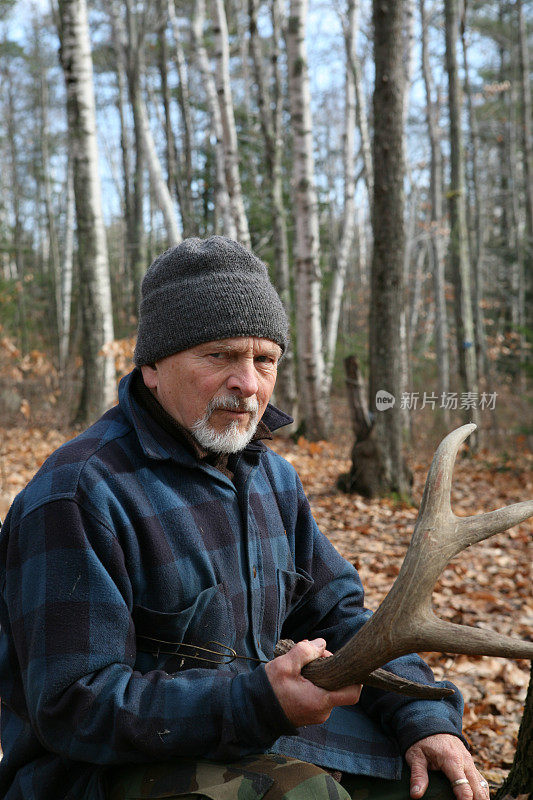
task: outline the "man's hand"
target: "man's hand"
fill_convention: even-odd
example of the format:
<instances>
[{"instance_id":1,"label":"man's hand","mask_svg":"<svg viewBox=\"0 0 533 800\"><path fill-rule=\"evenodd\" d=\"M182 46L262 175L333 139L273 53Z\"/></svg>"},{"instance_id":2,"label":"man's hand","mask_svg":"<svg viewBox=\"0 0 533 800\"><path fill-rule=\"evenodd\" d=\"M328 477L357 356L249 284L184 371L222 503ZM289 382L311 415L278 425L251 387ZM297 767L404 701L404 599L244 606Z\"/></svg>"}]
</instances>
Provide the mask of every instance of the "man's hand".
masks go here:
<instances>
[{"instance_id":1,"label":"man's hand","mask_svg":"<svg viewBox=\"0 0 533 800\"><path fill-rule=\"evenodd\" d=\"M329 691L316 686L301 675L303 666L313 660L330 654L326 650L326 643L322 638L310 642L306 640L298 643L286 654L267 663L265 667L266 673L278 700L290 722L297 727L309 724L319 724L326 721L334 707L358 703L362 685L349 686L339 690Z\"/></svg>"},{"instance_id":2,"label":"man's hand","mask_svg":"<svg viewBox=\"0 0 533 800\"><path fill-rule=\"evenodd\" d=\"M410 788L411 797L417 800L422 797L428 786L428 769L441 770L449 779L451 784L460 779L468 781L454 786L453 790L458 800L489 800L489 790L486 782L475 766L471 756L460 739L450 734L436 734L420 740L411 746L405 753L405 758L411 769Z\"/></svg>"}]
</instances>

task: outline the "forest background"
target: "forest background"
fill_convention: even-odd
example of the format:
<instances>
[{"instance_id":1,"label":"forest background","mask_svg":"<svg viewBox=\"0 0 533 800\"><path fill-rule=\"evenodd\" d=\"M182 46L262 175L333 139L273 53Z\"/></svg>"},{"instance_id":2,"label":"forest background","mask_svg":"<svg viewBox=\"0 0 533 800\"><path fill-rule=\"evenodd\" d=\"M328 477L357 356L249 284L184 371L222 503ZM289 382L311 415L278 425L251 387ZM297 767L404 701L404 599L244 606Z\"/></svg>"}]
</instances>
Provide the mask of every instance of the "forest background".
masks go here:
<instances>
[{"instance_id":1,"label":"forest background","mask_svg":"<svg viewBox=\"0 0 533 800\"><path fill-rule=\"evenodd\" d=\"M455 509L472 514L531 496L531 379L533 224L530 43L531 5L523 0L443 1L295 0L156 0L61 1L55 6L0 0L0 517L48 453L115 401L117 379L130 370L141 278L153 257L185 236L220 233L240 239L266 261L292 322L292 345L280 371L276 401L296 418L291 438L274 444L299 470L321 527L361 571L370 607L376 607L399 569L432 451L442 434L461 422L475 420L480 429L456 471ZM446 571L434 595L438 613L448 619L490 626L526 638L531 632L531 526L525 523L495 540L477 545ZM438 675L449 673L467 697L466 731L495 785L510 767L529 679L529 663L430 655ZM365 469L379 475L373 498L343 495L336 485L340 473L349 474L353 440L372 442L375 458ZM344 357L356 355L358 392L345 401Z\"/></svg>"}]
</instances>

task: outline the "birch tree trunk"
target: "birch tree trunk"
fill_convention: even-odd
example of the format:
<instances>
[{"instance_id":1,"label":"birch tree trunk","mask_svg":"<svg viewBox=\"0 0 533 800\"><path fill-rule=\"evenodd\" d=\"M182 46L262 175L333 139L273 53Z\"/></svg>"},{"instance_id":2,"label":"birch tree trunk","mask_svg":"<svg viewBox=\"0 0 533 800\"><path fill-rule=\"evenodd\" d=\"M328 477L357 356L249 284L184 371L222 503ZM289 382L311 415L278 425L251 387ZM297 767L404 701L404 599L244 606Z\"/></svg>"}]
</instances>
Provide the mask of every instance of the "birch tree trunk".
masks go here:
<instances>
[{"instance_id":1,"label":"birch tree trunk","mask_svg":"<svg viewBox=\"0 0 533 800\"><path fill-rule=\"evenodd\" d=\"M215 232L224 234L233 239L237 238L237 228L231 211L226 178L224 138L221 112L217 97L217 90L214 78L211 71L207 52L204 42L205 0L195 0L194 12L191 21L191 30L193 50L201 76L207 104L212 120L212 128L215 138L215 170L216 174L215 185Z\"/></svg>"},{"instance_id":2,"label":"birch tree trunk","mask_svg":"<svg viewBox=\"0 0 533 800\"><path fill-rule=\"evenodd\" d=\"M465 10L461 23L461 37L463 56L464 80L465 92L467 100L471 157L470 161L471 171L471 204L473 218L471 244L470 248L472 261L473 291L473 306L478 378L486 377L489 367L486 344L485 327L482 302L483 298L484 280L483 272L484 266L484 237L483 212L479 176L480 171L479 158L479 127L474 107L470 79L470 69L465 31Z\"/></svg>"},{"instance_id":3,"label":"birch tree trunk","mask_svg":"<svg viewBox=\"0 0 533 800\"><path fill-rule=\"evenodd\" d=\"M72 297L74 240L75 204L73 170L73 159L69 155L67 170L66 203L64 241L62 252L60 306L60 329L61 333L59 345L59 365L61 373L65 371L68 357L70 338L71 305Z\"/></svg>"},{"instance_id":4,"label":"birch tree trunk","mask_svg":"<svg viewBox=\"0 0 533 800\"><path fill-rule=\"evenodd\" d=\"M409 479L402 455L402 412L400 408L401 378L401 342L400 331L404 301L404 259L405 241L404 218L404 164L403 117L405 82L402 29L405 9L403 0L391 4L388 0L373 0L374 56L375 62L374 115L374 197L372 207L372 222L374 234L374 247L372 265L369 338L370 362L370 408L375 414L375 438L379 455L383 491L396 491L403 495L409 495ZM394 396L396 402L376 403L378 391Z\"/></svg>"},{"instance_id":5,"label":"birch tree trunk","mask_svg":"<svg viewBox=\"0 0 533 800\"><path fill-rule=\"evenodd\" d=\"M41 131L40 135L42 166L42 175L48 232L49 246L48 258L50 267L50 272L53 277L55 308L55 317L57 337L57 352L59 361L60 344L62 337L61 291L61 276L59 248L52 198L50 155L48 109L49 105L48 88L48 79L44 65L40 64L42 72L38 79L39 83L39 96L41 115Z\"/></svg>"},{"instance_id":6,"label":"birch tree trunk","mask_svg":"<svg viewBox=\"0 0 533 800\"><path fill-rule=\"evenodd\" d=\"M410 98L410 89L414 64L414 0L403 0L404 4L402 25L404 82L403 95L402 126L405 133L408 118ZM406 292L400 311L401 372L400 377L400 393L404 393L412 382L410 348L411 333L408 327L408 297ZM419 193L417 188L412 185L411 172L406 150L406 138L404 134L403 139L404 154L403 158L405 175L405 181L410 184L409 196L410 200L410 210L409 221L415 223ZM414 251L415 228L409 224L407 228L406 246L404 252L404 293L409 285L412 262L411 256ZM408 408L404 408L403 415L404 438L410 439L412 430L412 418Z\"/></svg>"},{"instance_id":7,"label":"birch tree trunk","mask_svg":"<svg viewBox=\"0 0 533 800\"><path fill-rule=\"evenodd\" d=\"M159 157L156 150L155 144L149 123L145 100L139 96L138 105L138 119L140 126L140 132L143 148L147 158L148 169L154 194L157 204L163 215L167 237L167 246L171 247L182 241L171 195L163 174Z\"/></svg>"},{"instance_id":8,"label":"birch tree trunk","mask_svg":"<svg viewBox=\"0 0 533 800\"><path fill-rule=\"evenodd\" d=\"M110 8L115 17L120 40L123 44L125 66L127 78L129 99L133 118L134 142L134 152L133 187L131 217L128 221L128 261L134 289L134 305L136 310L140 299L142 278L146 269L146 251L144 217L145 185L145 163L146 159L143 145L139 106L141 97L140 70L139 56L142 44L143 33L138 31L137 19L129 1L125 3L126 25L127 30L123 30L122 20L112 1Z\"/></svg>"},{"instance_id":9,"label":"birch tree trunk","mask_svg":"<svg viewBox=\"0 0 533 800\"><path fill-rule=\"evenodd\" d=\"M265 156L271 205L273 236L275 274L274 281L289 319L291 308L289 262L285 211L283 199L282 168L282 84L280 62L281 19L282 15L280 0L273 0L271 5L272 33L270 60L272 67L268 73L262 60L261 45L257 28L258 0L250 0L248 5L250 38L250 46L253 63L261 128L265 144ZM291 341L281 364L276 385L276 402L295 419L294 425L289 426L288 433L298 425L298 414L293 343ZM267 74L272 87L272 92L268 86L264 76Z\"/></svg>"},{"instance_id":10,"label":"birch tree trunk","mask_svg":"<svg viewBox=\"0 0 533 800\"><path fill-rule=\"evenodd\" d=\"M449 252L455 287L456 340L463 391L477 397L478 390L476 360L476 346L473 322L468 245L468 234L466 224L465 191L464 182L464 158L461 127L461 89L458 74L456 54L456 45L458 37L458 17L457 0L445 0L446 69L448 76L448 91L450 138L450 181L449 200L451 231ZM465 410L465 421L478 423L479 416L476 402L473 407ZM470 444L473 449L476 445L476 439Z\"/></svg>"},{"instance_id":11,"label":"birch tree trunk","mask_svg":"<svg viewBox=\"0 0 533 800\"><path fill-rule=\"evenodd\" d=\"M332 281L329 294L328 311L326 326L326 342L325 393L330 394L342 299L349 259L352 252L355 233L355 160L354 156L356 113L355 105L356 101L354 79L350 65L355 59L355 40L358 28L358 3L353 0L348 0L345 36L346 59L347 63L345 75L345 108L344 117L343 150L344 201L342 229Z\"/></svg>"},{"instance_id":12,"label":"birch tree trunk","mask_svg":"<svg viewBox=\"0 0 533 800\"><path fill-rule=\"evenodd\" d=\"M160 82L160 91L164 114L166 183L170 191L173 185L180 188L176 193L181 209L182 203L181 181L176 180L178 166L177 151L172 122L172 107L171 92L168 79L169 51L167 39L167 0L158 0L157 60Z\"/></svg>"},{"instance_id":13,"label":"birch tree trunk","mask_svg":"<svg viewBox=\"0 0 533 800\"><path fill-rule=\"evenodd\" d=\"M132 183L132 143L129 129L127 124L125 110L127 103L127 79L125 57L125 44L124 37L120 35L115 8L112 3L110 7L111 42L115 59L117 86L117 93L116 104L120 125L120 146L122 173L122 183L121 202L122 218L121 222L123 242L121 291L122 305L127 312L137 313L137 300L134 288L133 273L131 267L129 234L132 227L133 210Z\"/></svg>"},{"instance_id":14,"label":"birch tree trunk","mask_svg":"<svg viewBox=\"0 0 533 800\"><path fill-rule=\"evenodd\" d=\"M22 236L23 229L21 208L22 194L18 163L19 158L16 135L17 120L15 114L15 90L12 71L7 67L2 70L2 80L6 93L5 120L7 131L8 169L8 184L12 204L13 230L12 249L15 259L17 281L20 288L17 294L17 306L18 328L20 335L20 346L23 354L27 353L29 348L28 333L28 318L26 298L25 263Z\"/></svg>"},{"instance_id":15,"label":"birch tree trunk","mask_svg":"<svg viewBox=\"0 0 533 800\"><path fill-rule=\"evenodd\" d=\"M183 128L182 147L182 159L181 174L183 178L181 207L184 236L198 235L198 231L194 215L194 206L192 192L193 173L192 156L193 129L188 82L187 71L178 20L176 16L174 0L167 0L167 11L172 31L174 46L174 57L178 78L178 84L177 95L180 108Z\"/></svg>"},{"instance_id":16,"label":"birch tree trunk","mask_svg":"<svg viewBox=\"0 0 533 800\"><path fill-rule=\"evenodd\" d=\"M426 96L426 118L430 148L430 164L431 240L433 289L435 306L435 346L438 370L439 390L441 396L449 393L450 385L448 343L448 326L445 295L444 225L442 185L442 162L441 139L438 118L439 110L438 101L433 99L434 91L428 49L428 21L426 16L424 0L419 0L422 42L422 70ZM443 413L444 423L449 428L449 410L445 408Z\"/></svg>"},{"instance_id":17,"label":"birch tree trunk","mask_svg":"<svg viewBox=\"0 0 533 800\"><path fill-rule=\"evenodd\" d=\"M343 29L346 51L350 69L352 74L355 93L356 122L361 142L361 151L363 162L363 175L368 195L369 205L373 199L373 175L372 152L368 123L368 115L363 84L361 64L356 52L355 43L351 47L348 41L352 35L349 24L344 24ZM353 12L348 11L346 19L349 20L352 12L354 29L358 31L359 7L359 0L350 0L349 9L353 7Z\"/></svg>"},{"instance_id":18,"label":"birch tree trunk","mask_svg":"<svg viewBox=\"0 0 533 800\"><path fill-rule=\"evenodd\" d=\"M294 204L295 238L294 252L299 373L299 382L307 436L313 440L327 438L331 422L327 399L324 390L325 368L321 342L322 337L320 303L321 279L319 260L319 228L317 198L314 180L312 126L305 32L307 13L307 0L291 0L287 36L287 47L289 78L289 97L291 128L293 140L292 185Z\"/></svg>"},{"instance_id":19,"label":"birch tree trunk","mask_svg":"<svg viewBox=\"0 0 533 800\"><path fill-rule=\"evenodd\" d=\"M242 192L239 169L239 158L229 68L229 45L227 23L224 5L224 0L212 0L214 4L214 26L216 57L215 81L216 85L221 118L225 158L225 169L226 181L230 202L230 206L237 233L237 239L246 247L251 248L251 243Z\"/></svg>"},{"instance_id":20,"label":"birch tree trunk","mask_svg":"<svg viewBox=\"0 0 533 800\"><path fill-rule=\"evenodd\" d=\"M142 31L137 30L136 12L132 0L126 0L126 6L129 23L128 28L128 59L130 66L132 89L132 108L134 106L134 121L136 133L140 140L140 145L145 157L155 198L163 216L167 237L167 242L169 247L177 244L182 240L173 203L168 186L165 180L149 122L146 104L142 91L141 80L144 70L144 37Z\"/></svg>"},{"instance_id":21,"label":"birch tree trunk","mask_svg":"<svg viewBox=\"0 0 533 800\"><path fill-rule=\"evenodd\" d=\"M532 121L532 105L530 83L529 78L530 74L529 53L527 38L527 31L522 0L516 0L519 26L519 69L520 73L521 143L525 186L524 190L526 219L525 232L524 263L526 306L526 324L533 329L533 144Z\"/></svg>"},{"instance_id":22,"label":"birch tree trunk","mask_svg":"<svg viewBox=\"0 0 533 800\"><path fill-rule=\"evenodd\" d=\"M114 337L107 246L101 203L101 189L98 165L92 62L85 0L59 0L59 32L61 44L61 61L66 80L69 144L73 159L73 172L77 225L84 338L83 356L84 368L82 396L78 417L91 422L113 403L115 391L115 376L114 359L109 347Z\"/></svg>"}]
</instances>

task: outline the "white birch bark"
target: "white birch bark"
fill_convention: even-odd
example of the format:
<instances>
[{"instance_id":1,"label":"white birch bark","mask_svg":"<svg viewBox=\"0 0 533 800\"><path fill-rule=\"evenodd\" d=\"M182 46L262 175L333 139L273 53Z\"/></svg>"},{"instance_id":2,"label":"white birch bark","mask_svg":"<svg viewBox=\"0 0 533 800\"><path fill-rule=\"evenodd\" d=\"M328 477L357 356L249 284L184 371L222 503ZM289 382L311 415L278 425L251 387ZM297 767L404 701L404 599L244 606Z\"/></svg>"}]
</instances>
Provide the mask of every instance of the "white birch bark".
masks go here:
<instances>
[{"instance_id":1,"label":"white birch bark","mask_svg":"<svg viewBox=\"0 0 533 800\"><path fill-rule=\"evenodd\" d=\"M217 97L217 90L210 66L207 52L204 42L203 30L205 21L205 0L195 0L193 15L191 21L191 30L193 51L202 80L202 84L206 95L206 100L212 121L213 131L215 138L215 166L216 170L215 189L215 231L235 239L237 235L237 228L231 210L226 179L224 137L221 112Z\"/></svg>"},{"instance_id":2,"label":"white birch bark","mask_svg":"<svg viewBox=\"0 0 533 800\"><path fill-rule=\"evenodd\" d=\"M69 351L71 310L73 277L74 229L75 206L73 172L73 161L69 156L67 170L66 204L64 242L61 268L60 319L59 362L61 372L65 370Z\"/></svg>"},{"instance_id":3,"label":"white birch bark","mask_svg":"<svg viewBox=\"0 0 533 800\"><path fill-rule=\"evenodd\" d=\"M336 266L333 276L329 295L328 314L326 325L326 346L325 385L324 390L328 396L331 386L342 299L349 259L352 252L355 233L355 162L354 156L356 113L356 100L354 78L350 65L351 60L355 59L355 41L358 23L357 4L352 0L348 0L347 19L345 33L345 42L347 63L345 78L345 103L343 145L344 199L342 232L337 255Z\"/></svg>"},{"instance_id":4,"label":"white birch bark","mask_svg":"<svg viewBox=\"0 0 533 800\"><path fill-rule=\"evenodd\" d=\"M350 48L348 41L351 35L349 20L351 15L353 21L352 25L357 33L359 22L359 0L352 0L349 4L349 11L346 24L343 21L343 30L348 60L354 83L356 107L356 120L361 142L361 152L364 170L364 178L368 196L369 204L371 204L373 195L373 170L371 144L368 122L368 115L366 99L364 91L361 64L356 52L355 43Z\"/></svg>"},{"instance_id":5,"label":"white birch bark","mask_svg":"<svg viewBox=\"0 0 533 800\"><path fill-rule=\"evenodd\" d=\"M225 160L225 169L226 181L232 214L237 231L237 238L245 247L251 247L251 242L243 198L240 178L237 136L235 122L229 68L229 44L227 23L224 5L224 0L213 0L214 10L215 55L216 61L215 81L222 125Z\"/></svg>"},{"instance_id":6,"label":"white birch bark","mask_svg":"<svg viewBox=\"0 0 533 800\"><path fill-rule=\"evenodd\" d=\"M478 391L477 378L476 345L473 321L470 280L470 265L468 247L468 236L466 222L464 174L464 158L461 127L461 85L459 80L456 53L456 47L458 35L458 0L445 0L446 69L448 76L448 95L450 134L450 185L449 196L450 218L450 261L454 277L455 291L456 335L461 377L464 391L474 393ZM477 423L479 416L477 406L465 413L465 420ZM477 447L479 440L475 439L470 443L473 450Z\"/></svg>"},{"instance_id":7,"label":"white birch bark","mask_svg":"<svg viewBox=\"0 0 533 800\"><path fill-rule=\"evenodd\" d=\"M288 24L287 45L289 80L289 101L293 143L292 188L294 200L295 240L294 250L296 294L296 309L300 382L307 436L312 439L326 438L331 421L324 388L325 368L321 342L322 336L320 306L321 278L319 260L319 226L317 200L314 178L309 80L305 36L305 28L307 13L307 0L291 0Z\"/></svg>"},{"instance_id":8,"label":"white birch bark","mask_svg":"<svg viewBox=\"0 0 533 800\"><path fill-rule=\"evenodd\" d=\"M442 177L442 158L438 117L438 101L433 99L434 92L431 68L429 63L427 20L424 0L419 0L422 38L422 68L426 97L426 118L430 148L431 241L433 290L435 306L435 346L440 394L448 393L450 388L448 341L448 326L445 293L444 231ZM445 424L449 425L449 409L444 409L443 416Z\"/></svg>"},{"instance_id":9,"label":"white birch bark","mask_svg":"<svg viewBox=\"0 0 533 800\"><path fill-rule=\"evenodd\" d=\"M484 208L485 202L482 196L480 181L479 144L479 127L474 105L470 76L469 53L465 33L465 13L464 11L461 26L461 35L463 56L464 84L468 112L470 148L470 181L471 201L467 206L467 217L473 215L473 225L471 219L469 226L471 237L470 251L472 263L473 293L473 309L476 338L477 370L478 376L487 378L490 368L488 360L483 307L484 285L484 235L486 213Z\"/></svg>"},{"instance_id":10,"label":"white birch bark","mask_svg":"<svg viewBox=\"0 0 533 800\"><path fill-rule=\"evenodd\" d=\"M84 335L84 382L80 415L86 420L94 419L113 403L115 392L115 375L114 358L110 348L114 335L107 244L101 204L101 186L99 172L92 62L86 5L85 0L59 0L59 28L61 43L61 59L66 81L69 136L69 144L73 160L73 167L80 269L80 282L84 291L82 300Z\"/></svg>"},{"instance_id":11,"label":"white birch bark","mask_svg":"<svg viewBox=\"0 0 533 800\"><path fill-rule=\"evenodd\" d=\"M183 134L183 165L182 172L186 185L182 187L183 201L182 215L185 234L190 235L196 234L192 193L192 178L193 174L192 157L193 128L186 62L178 20L175 11L175 5L174 0L167 0L167 12L173 37L175 62L178 75L178 98L182 116Z\"/></svg>"},{"instance_id":12,"label":"white birch bark","mask_svg":"<svg viewBox=\"0 0 533 800\"><path fill-rule=\"evenodd\" d=\"M47 221L48 235L45 239L49 245L47 260L51 268L50 272L53 276L53 280L55 300L55 310L57 330L57 344L59 357L59 345L62 336L61 319L61 276L59 250L52 196L49 138L48 110L49 106L48 85L48 78L44 64L40 63L40 90L39 97L41 109L41 149L44 197ZM38 65L38 53L34 52L34 56Z\"/></svg>"},{"instance_id":13,"label":"white birch bark","mask_svg":"<svg viewBox=\"0 0 533 800\"><path fill-rule=\"evenodd\" d=\"M154 139L149 123L145 100L141 96L138 107L140 122L140 129L143 148L146 155L148 169L153 189L157 203L163 215L167 234L168 246L177 245L181 240L181 235L179 229L173 201L166 181L164 177L159 156L156 150Z\"/></svg>"}]
</instances>

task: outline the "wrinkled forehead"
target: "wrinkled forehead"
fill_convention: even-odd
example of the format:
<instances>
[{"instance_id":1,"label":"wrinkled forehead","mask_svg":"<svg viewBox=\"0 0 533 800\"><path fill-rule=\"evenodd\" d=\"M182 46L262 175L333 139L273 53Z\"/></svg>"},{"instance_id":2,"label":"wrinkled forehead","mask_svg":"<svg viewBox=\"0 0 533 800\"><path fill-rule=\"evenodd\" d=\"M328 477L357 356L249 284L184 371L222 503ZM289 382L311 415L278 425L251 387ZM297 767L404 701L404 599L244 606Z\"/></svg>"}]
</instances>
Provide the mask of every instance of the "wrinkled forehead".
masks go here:
<instances>
[{"instance_id":1,"label":"wrinkled forehead","mask_svg":"<svg viewBox=\"0 0 533 800\"><path fill-rule=\"evenodd\" d=\"M246 354L250 353L254 355L271 355L279 358L282 352L281 347L275 342L269 339L257 337L234 337L215 340L199 344L186 352L192 352L201 353L213 351L214 352L241 353Z\"/></svg>"}]
</instances>

